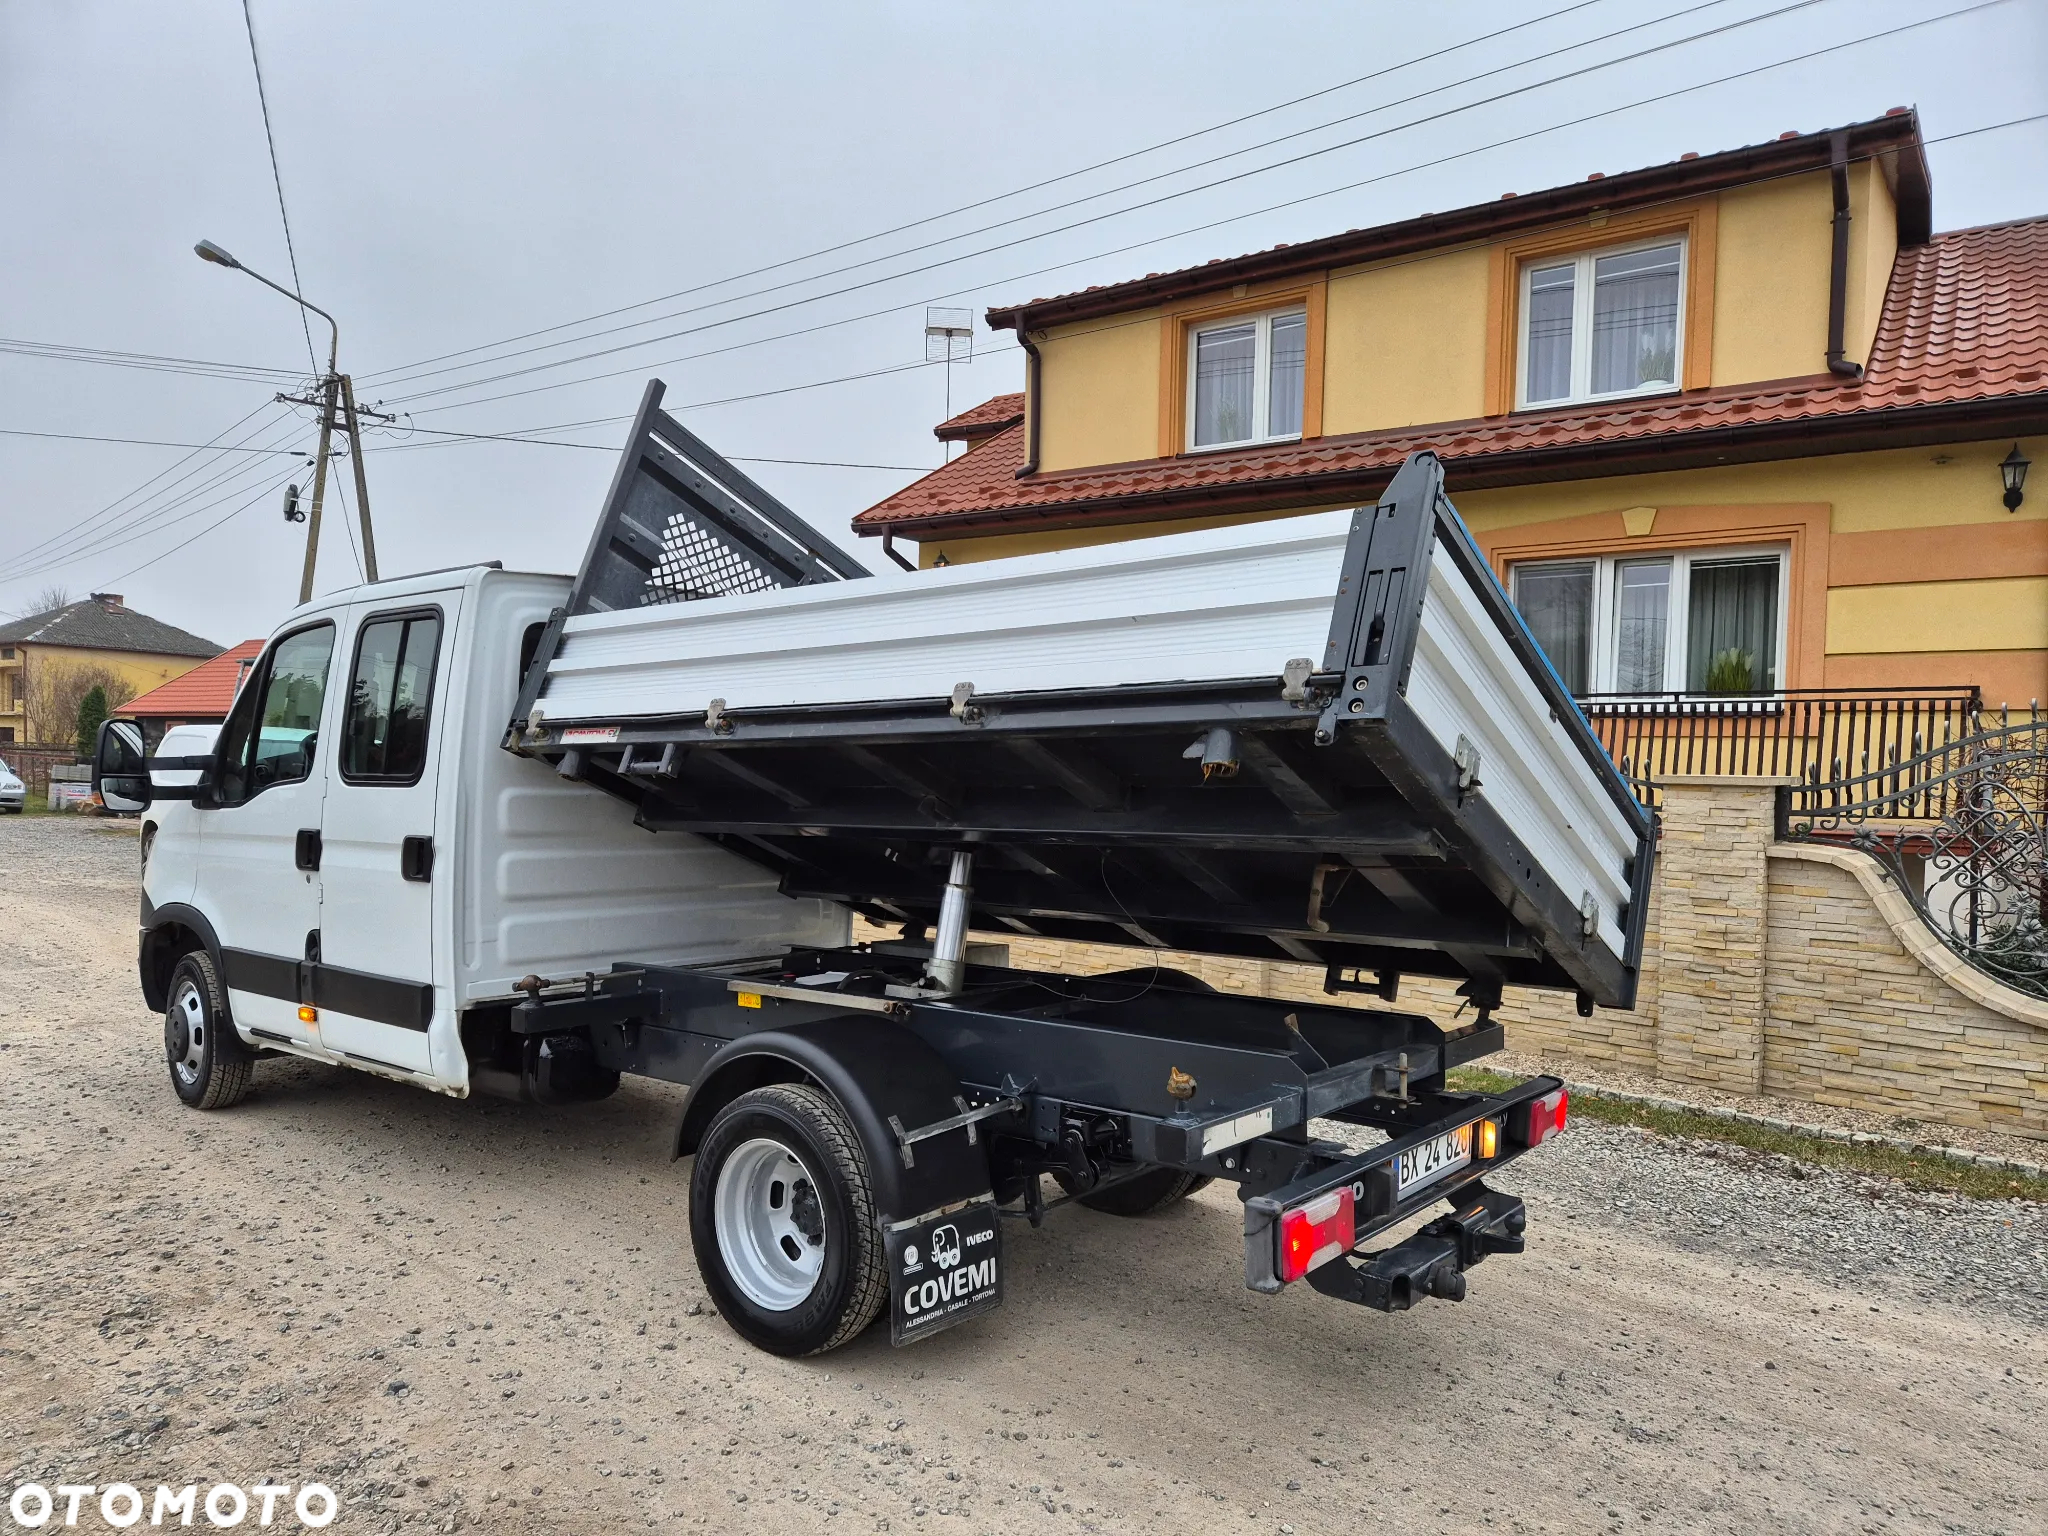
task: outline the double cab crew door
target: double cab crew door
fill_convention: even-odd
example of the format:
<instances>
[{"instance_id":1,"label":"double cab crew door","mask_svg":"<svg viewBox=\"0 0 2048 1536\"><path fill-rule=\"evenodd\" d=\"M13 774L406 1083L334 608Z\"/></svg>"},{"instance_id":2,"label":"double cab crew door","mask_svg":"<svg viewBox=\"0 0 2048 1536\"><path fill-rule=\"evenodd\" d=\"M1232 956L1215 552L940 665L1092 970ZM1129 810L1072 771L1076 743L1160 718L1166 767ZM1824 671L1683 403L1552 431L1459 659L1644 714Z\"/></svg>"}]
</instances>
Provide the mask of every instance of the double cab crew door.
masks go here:
<instances>
[{"instance_id":1,"label":"double cab crew door","mask_svg":"<svg viewBox=\"0 0 2048 1536\"><path fill-rule=\"evenodd\" d=\"M201 805L196 903L214 925L223 953L231 1007L238 1024L257 1035L422 1074L433 1073L428 1030L434 1011L433 881L448 874L437 858L437 780L447 730L436 710L462 596L461 590L359 603L308 619L274 639L245 685L218 739L212 803Z\"/></svg>"}]
</instances>

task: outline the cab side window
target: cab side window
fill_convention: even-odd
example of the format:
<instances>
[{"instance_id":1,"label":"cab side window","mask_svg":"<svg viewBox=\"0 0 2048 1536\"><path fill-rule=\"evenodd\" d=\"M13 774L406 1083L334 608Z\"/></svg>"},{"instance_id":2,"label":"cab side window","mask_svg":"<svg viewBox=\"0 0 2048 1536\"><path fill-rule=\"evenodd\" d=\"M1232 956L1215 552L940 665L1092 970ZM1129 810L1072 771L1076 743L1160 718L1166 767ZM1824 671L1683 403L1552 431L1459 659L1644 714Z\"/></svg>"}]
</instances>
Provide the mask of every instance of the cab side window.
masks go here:
<instances>
[{"instance_id":1,"label":"cab side window","mask_svg":"<svg viewBox=\"0 0 2048 1536\"><path fill-rule=\"evenodd\" d=\"M222 805L237 805L276 785L304 780L310 776L317 752L318 734L335 636L332 624L320 624L287 636L276 644L256 678L243 690L222 730L216 753L216 798Z\"/></svg>"},{"instance_id":2,"label":"cab side window","mask_svg":"<svg viewBox=\"0 0 2048 1536\"><path fill-rule=\"evenodd\" d=\"M421 778L426 756L441 617L437 610L376 616L366 621L359 635L344 726L340 765L343 778L350 783L413 784Z\"/></svg>"}]
</instances>

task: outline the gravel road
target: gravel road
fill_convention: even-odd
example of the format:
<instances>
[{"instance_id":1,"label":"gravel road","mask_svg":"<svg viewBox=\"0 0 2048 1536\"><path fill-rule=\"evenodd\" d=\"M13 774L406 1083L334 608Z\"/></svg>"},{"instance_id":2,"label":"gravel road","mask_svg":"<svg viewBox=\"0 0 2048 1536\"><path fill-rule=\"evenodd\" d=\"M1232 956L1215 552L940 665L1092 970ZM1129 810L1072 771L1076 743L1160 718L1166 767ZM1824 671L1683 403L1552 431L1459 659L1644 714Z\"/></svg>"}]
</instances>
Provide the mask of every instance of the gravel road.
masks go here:
<instances>
[{"instance_id":1,"label":"gravel road","mask_svg":"<svg viewBox=\"0 0 2048 1536\"><path fill-rule=\"evenodd\" d=\"M679 1093L633 1080L605 1104L555 1111L446 1099L323 1066L266 1061L244 1106L205 1116L177 1105L133 977L133 831L69 819L7 818L0 835L0 1483L329 1482L343 1501L334 1531L592 1532L667 1526L756 1531L1298 1533L1388 1531L2038 1532L2048 1527L2048 1216L2035 1205L1967 1203L1583 1122L1501 1181L1531 1203L1531 1252L1477 1269L1468 1301L1389 1318L1296 1289L1268 1299L1242 1289L1236 1201L1219 1186L1152 1222L1062 1211L1043 1231L1008 1229L1008 1302L998 1313L901 1352L876 1333L818 1361L783 1362L743 1347L704 1302L687 1247L685 1167L666 1160Z\"/></svg>"}]
</instances>

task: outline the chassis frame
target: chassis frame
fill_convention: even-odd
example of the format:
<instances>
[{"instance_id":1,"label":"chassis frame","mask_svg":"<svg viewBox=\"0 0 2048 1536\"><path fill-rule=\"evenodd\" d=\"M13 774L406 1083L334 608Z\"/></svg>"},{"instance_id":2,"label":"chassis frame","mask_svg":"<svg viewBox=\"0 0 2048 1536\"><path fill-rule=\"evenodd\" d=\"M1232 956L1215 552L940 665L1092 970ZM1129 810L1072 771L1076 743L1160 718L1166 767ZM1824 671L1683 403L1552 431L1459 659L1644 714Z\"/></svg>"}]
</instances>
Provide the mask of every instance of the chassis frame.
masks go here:
<instances>
[{"instance_id":1,"label":"chassis frame","mask_svg":"<svg viewBox=\"0 0 2048 1536\"><path fill-rule=\"evenodd\" d=\"M1402 1153L1447 1130L1486 1118L1512 1123L1515 1110L1561 1086L1542 1076L1491 1096L1450 1091L1446 1072L1501 1048L1501 1026L1482 1021L1448 1032L1420 1014L1220 994L1187 974L1158 967L1089 978L973 963L958 994L933 997L918 986L927 946L888 942L846 949L803 949L750 961L695 968L628 967L559 984L535 978L524 996L472 1008L464 1034L480 1073L526 1058L522 1097L559 1101L606 1093L622 1073L676 1082L691 1089L674 1148L681 1157L724 1102L767 1081L812 1079L840 1098L861 1134L885 1227L908 1224L955 1205L993 1199L1002 1215L1036 1224L1057 1207L1161 1166L1235 1184L1244 1205L1245 1284L1268 1294L1283 1289L1277 1253L1281 1212L1343 1187L1354 1192L1358 1246L1449 1199L1452 1213L1381 1254L1349 1255L1307 1276L1319 1291L1383 1310L1402 1310L1427 1295L1462 1299L1462 1273L1490 1253L1521 1251L1523 1204L1484 1183L1528 1148L1504 1134L1497 1151L1401 1195L1395 1170ZM1317 1119L1384 1132L1386 1140L1363 1149L1313 1134ZM1046 1198L1048 1173L1065 1194Z\"/></svg>"}]
</instances>

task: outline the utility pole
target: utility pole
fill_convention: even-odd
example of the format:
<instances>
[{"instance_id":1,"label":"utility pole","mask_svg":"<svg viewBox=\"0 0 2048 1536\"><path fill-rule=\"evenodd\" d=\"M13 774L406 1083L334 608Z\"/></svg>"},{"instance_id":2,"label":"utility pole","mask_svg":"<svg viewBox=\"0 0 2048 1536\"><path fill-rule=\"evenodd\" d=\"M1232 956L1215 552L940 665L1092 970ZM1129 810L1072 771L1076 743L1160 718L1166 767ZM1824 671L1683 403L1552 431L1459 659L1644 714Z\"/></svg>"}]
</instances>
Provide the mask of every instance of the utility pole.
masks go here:
<instances>
[{"instance_id":1,"label":"utility pole","mask_svg":"<svg viewBox=\"0 0 2048 1536\"><path fill-rule=\"evenodd\" d=\"M320 431L313 494L308 516L307 544L298 601L302 604L311 601L332 437L338 410L343 414L339 426L349 437L361 532L365 579L374 583L378 578L359 417L390 423L396 417L357 409L351 379L338 373L338 325L332 316L292 291L252 270L211 241L201 241L193 248L202 260L243 272L329 322L331 333L330 356L325 377L320 381L317 399L278 394L277 401L317 407L320 413Z\"/></svg>"},{"instance_id":2,"label":"utility pole","mask_svg":"<svg viewBox=\"0 0 2048 1536\"><path fill-rule=\"evenodd\" d=\"M346 429L350 438L351 458L359 515L365 576L368 582L377 582L378 576L364 461L364 446L361 434L357 407L350 378L343 374L338 380L346 415Z\"/></svg>"},{"instance_id":3,"label":"utility pole","mask_svg":"<svg viewBox=\"0 0 2048 1536\"><path fill-rule=\"evenodd\" d=\"M311 601L312 596L325 487L329 462L337 375L330 371L320 398L320 427L314 485L309 513L307 538L299 598L300 605Z\"/></svg>"},{"instance_id":4,"label":"utility pole","mask_svg":"<svg viewBox=\"0 0 2048 1536\"><path fill-rule=\"evenodd\" d=\"M350 376L330 372L317 396L301 397L280 393L275 397L279 402L314 407L320 411L320 434L311 504L309 510L307 544L299 601L303 604L311 600L325 487L331 456L332 434L337 427L349 437L353 472L358 503L365 579L371 583L379 580L369 507L360 425L361 417L388 424L396 419L393 415L357 409Z\"/></svg>"}]
</instances>

